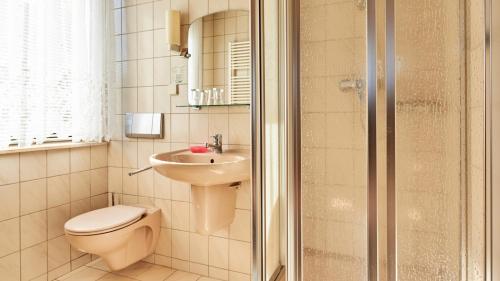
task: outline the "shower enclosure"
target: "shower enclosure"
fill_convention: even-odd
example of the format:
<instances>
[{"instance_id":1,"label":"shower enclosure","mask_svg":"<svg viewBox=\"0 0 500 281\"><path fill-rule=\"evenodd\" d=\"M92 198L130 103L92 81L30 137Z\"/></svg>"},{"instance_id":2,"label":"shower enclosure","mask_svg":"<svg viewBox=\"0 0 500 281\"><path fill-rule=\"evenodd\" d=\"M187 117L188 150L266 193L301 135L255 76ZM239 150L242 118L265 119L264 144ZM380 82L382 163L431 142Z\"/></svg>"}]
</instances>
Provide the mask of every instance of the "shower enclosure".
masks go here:
<instances>
[{"instance_id":1,"label":"shower enclosure","mask_svg":"<svg viewBox=\"0 0 500 281\"><path fill-rule=\"evenodd\" d=\"M500 141L495 117L500 115L496 83L492 77L496 69L496 1L460 0L266 0L253 2L255 50L254 120L254 275L269 281L281 271L290 280L495 280L496 261L494 247L500 234L494 215L497 211L498 173L494 172L499 160L494 143Z\"/></svg>"}]
</instances>

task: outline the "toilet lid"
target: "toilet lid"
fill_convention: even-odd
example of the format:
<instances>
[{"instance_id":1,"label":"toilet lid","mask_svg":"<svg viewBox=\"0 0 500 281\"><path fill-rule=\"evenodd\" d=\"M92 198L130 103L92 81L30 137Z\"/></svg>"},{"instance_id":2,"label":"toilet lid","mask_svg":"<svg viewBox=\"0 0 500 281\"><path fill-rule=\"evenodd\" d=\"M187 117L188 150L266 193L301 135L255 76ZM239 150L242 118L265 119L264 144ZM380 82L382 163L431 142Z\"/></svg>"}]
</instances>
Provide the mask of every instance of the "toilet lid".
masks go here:
<instances>
[{"instance_id":1,"label":"toilet lid","mask_svg":"<svg viewBox=\"0 0 500 281\"><path fill-rule=\"evenodd\" d=\"M65 230L72 233L92 233L101 232L134 222L141 218L146 213L147 209L133 206L115 205L117 206L108 207L91 211L77 216L69 220L65 224Z\"/></svg>"}]
</instances>

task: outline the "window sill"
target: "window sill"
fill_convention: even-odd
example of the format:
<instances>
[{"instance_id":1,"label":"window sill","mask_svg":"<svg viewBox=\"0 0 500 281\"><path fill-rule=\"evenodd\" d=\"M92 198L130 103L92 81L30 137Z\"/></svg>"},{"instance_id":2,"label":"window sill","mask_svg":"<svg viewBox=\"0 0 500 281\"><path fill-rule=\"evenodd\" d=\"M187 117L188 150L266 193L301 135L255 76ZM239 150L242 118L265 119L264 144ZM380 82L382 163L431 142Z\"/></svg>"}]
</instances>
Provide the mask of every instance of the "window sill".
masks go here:
<instances>
[{"instance_id":1,"label":"window sill","mask_svg":"<svg viewBox=\"0 0 500 281\"><path fill-rule=\"evenodd\" d=\"M68 141L62 142L54 142L24 147L13 146L8 148L0 149L0 155L7 154L16 153L20 153L36 151L49 150L63 149L72 148L103 145L107 145L107 142L83 142L75 143Z\"/></svg>"}]
</instances>

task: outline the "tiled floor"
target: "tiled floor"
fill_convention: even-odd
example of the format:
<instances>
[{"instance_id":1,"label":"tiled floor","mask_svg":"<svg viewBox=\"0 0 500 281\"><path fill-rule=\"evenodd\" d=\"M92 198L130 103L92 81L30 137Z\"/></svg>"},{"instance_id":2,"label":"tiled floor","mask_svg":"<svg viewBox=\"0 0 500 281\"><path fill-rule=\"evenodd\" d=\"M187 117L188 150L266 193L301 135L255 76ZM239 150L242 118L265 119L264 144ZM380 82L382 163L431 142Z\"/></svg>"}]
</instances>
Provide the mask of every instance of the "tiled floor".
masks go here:
<instances>
[{"instance_id":1,"label":"tiled floor","mask_svg":"<svg viewBox=\"0 0 500 281\"><path fill-rule=\"evenodd\" d=\"M123 270L111 273L102 260L98 259L65 275L58 278L58 281L110 281L219 281L216 279L204 277L194 274L176 270L169 268L144 262L139 262L124 269Z\"/></svg>"}]
</instances>

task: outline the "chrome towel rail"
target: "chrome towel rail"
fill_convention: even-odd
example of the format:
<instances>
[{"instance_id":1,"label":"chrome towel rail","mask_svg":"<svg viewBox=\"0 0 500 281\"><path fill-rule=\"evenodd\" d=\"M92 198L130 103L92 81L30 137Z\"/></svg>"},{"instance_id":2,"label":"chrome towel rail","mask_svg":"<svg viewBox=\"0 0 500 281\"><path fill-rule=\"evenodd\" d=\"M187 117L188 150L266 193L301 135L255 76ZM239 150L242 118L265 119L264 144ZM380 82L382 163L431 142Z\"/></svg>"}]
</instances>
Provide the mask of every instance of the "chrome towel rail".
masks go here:
<instances>
[{"instance_id":1,"label":"chrome towel rail","mask_svg":"<svg viewBox=\"0 0 500 281\"><path fill-rule=\"evenodd\" d=\"M143 172L147 170L152 169L152 166L147 166L149 167L142 168L128 173L129 176L133 176L133 175Z\"/></svg>"}]
</instances>

